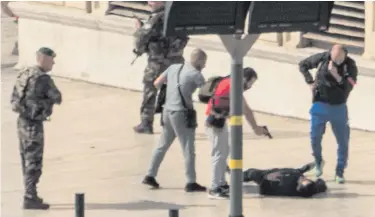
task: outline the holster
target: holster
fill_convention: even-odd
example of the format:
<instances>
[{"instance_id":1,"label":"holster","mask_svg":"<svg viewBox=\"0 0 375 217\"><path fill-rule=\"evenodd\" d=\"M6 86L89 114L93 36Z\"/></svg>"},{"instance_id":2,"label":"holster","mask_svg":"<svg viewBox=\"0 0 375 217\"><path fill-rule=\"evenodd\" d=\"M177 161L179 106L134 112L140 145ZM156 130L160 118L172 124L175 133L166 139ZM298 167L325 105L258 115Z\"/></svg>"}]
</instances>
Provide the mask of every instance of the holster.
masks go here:
<instances>
[{"instance_id":1,"label":"holster","mask_svg":"<svg viewBox=\"0 0 375 217\"><path fill-rule=\"evenodd\" d=\"M155 108L155 114L160 113L164 112L163 111L163 105L165 104L166 98L166 92L167 88L166 84L163 84L160 89L157 97Z\"/></svg>"},{"instance_id":2,"label":"holster","mask_svg":"<svg viewBox=\"0 0 375 217\"><path fill-rule=\"evenodd\" d=\"M188 110L184 111L184 116L186 127L190 129L193 129L197 128L198 124L197 126L197 115L195 110L193 109L186 109Z\"/></svg>"}]
</instances>

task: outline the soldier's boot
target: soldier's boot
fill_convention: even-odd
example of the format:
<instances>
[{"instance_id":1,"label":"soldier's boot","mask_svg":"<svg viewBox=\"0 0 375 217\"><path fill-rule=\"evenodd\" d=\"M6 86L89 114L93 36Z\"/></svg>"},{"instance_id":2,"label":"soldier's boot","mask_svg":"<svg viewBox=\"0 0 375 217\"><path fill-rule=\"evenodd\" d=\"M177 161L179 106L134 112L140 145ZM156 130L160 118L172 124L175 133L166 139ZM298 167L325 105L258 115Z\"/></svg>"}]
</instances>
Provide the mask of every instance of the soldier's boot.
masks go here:
<instances>
[{"instance_id":1,"label":"soldier's boot","mask_svg":"<svg viewBox=\"0 0 375 217\"><path fill-rule=\"evenodd\" d=\"M46 203L44 203L42 199L36 195L31 196L29 195L25 195L24 198L23 208L26 209L44 210L46 210L50 208L50 205Z\"/></svg>"},{"instance_id":2,"label":"soldier's boot","mask_svg":"<svg viewBox=\"0 0 375 217\"><path fill-rule=\"evenodd\" d=\"M133 128L136 133L145 134L153 134L153 123L150 121L142 121L139 125Z\"/></svg>"}]
</instances>

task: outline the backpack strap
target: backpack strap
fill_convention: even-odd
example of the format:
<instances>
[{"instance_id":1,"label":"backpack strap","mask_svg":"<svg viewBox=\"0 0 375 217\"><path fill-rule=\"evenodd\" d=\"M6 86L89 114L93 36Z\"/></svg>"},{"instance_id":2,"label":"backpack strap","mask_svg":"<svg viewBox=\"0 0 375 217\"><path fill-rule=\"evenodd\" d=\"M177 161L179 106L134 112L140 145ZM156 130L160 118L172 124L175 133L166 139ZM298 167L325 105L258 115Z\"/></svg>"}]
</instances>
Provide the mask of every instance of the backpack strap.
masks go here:
<instances>
[{"instance_id":1,"label":"backpack strap","mask_svg":"<svg viewBox=\"0 0 375 217\"><path fill-rule=\"evenodd\" d=\"M180 86L180 75L182 70L184 66L184 65L183 63L179 70L177 74L177 87L179 92L179 96L180 95L183 106L186 109L188 109L186 102L182 94Z\"/></svg>"}]
</instances>

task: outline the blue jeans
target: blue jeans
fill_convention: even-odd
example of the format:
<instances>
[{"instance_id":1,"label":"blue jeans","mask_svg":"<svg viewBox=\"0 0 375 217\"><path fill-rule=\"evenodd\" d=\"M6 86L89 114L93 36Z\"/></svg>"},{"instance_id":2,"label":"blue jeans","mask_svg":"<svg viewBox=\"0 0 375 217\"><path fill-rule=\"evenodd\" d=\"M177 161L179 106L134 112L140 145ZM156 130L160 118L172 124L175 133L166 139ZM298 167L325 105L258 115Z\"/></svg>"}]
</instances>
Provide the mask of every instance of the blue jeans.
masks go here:
<instances>
[{"instance_id":1,"label":"blue jeans","mask_svg":"<svg viewBox=\"0 0 375 217\"><path fill-rule=\"evenodd\" d=\"M319 102L314 102L310 110L311 118L311 129L310 136L313 153L315 160L318 165L322 160L322 146L321 144L327 121L330 122L334 134L338 145L337 156L337 163L336 172L343 172L347 164L348 156L348 150L350 134L350 129L348 123L348 112L346 104L334 105L330 105L325 103Z\"/></svg>"}]
</instances>

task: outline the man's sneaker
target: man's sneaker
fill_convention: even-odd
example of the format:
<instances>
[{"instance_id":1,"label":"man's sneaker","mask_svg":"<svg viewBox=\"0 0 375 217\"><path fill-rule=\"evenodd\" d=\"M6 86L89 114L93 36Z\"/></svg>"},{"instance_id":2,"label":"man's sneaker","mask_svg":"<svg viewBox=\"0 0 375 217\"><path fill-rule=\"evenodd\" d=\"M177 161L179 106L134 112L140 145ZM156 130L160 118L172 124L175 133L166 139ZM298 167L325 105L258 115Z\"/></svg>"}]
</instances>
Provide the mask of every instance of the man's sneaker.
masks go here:
<instances>
[{"instance_id":1,"label":"man's sneaker","mask_svg":"<svg viewBox=\"0 0 375 217\"><path fill-rule=\"evenodd\" d=\"M224 191L228 193L229 193L230 186L227 184L221 186L218 188L220 188Z\"/></svg>"},{"instance_id":2,"label":"man's sneaker","mask_svg":"<svg viewBox=\"0 0 375 217\"><path fill-rule=\"evenodd\" d=\"M315 173L316 177L320 177L323 173L323 169L325 162L323 160L319 163L316 163L315 169Z\"/></svg>"},{"instance_id":3,"label":"man's sneaker","mask_svg":"<svg viewBox=\"0 0 375 217\"><path fill-rule=\"evenodd\" d=\"M146 176L143 180L142 183L149 186L153 189L158 189L160 187L155 178L150 176Z\"/></svg>"},{"instance_id":4,"label":"man's sneaker","mask_svg":"<svg viewBox=\"0 0 375 217\"><path fill-rule=\"evenodd\" d=\"M50 205L46 203L42 203L44 202L38 197L29 197L25 196L24 198L23 209L29 209L42 210L46 210L50 208Z\"/></svg>"},{"instance_id":5,"label":"man's sneaker","mask_svg":"<svg viewBox=\"0 0 375 217\"><path fill-rule=\"evenodd\" d=\"M343 175L343 171L341 170L336 170L336 174L335 179L336 183L340 184L344 184L345 182L344 176Z\"/></svg>"},{"instance_id":6,"label":"man's sneaker","mask_svg":"<svg viewBox=\"0 0 375 217\"><path fill-rule=\"evenodd\" d=\"M185 191L188 192L205 192L207 191L206 187L202 186L197 183L188 183L185 187Z\"/></svg>"},{"instance_id":7,"label":"man's sneaker","mask_svg":"<svg viewBox=\"0 0 375 217\"><path fill-rule=\"evenodd\" d=\"M153 128L152 123L144 121L141 122L143 123L141 123L133 128L133 129L136 133L143 134L153 134Z\"/></svg>"},{"instance_id":8,"label":"man's sneaker","mask_svg":"<svg viewBox=\"0 0 375 217\"><path fill-rule=\"evenodd\" d=\"M215 189L210 189L208 193L208 198L211 199L220 199L222 200L229 199L229 196L228 191L227 191L220 187L219 187Z\"/></svg>"}]
</instances>

